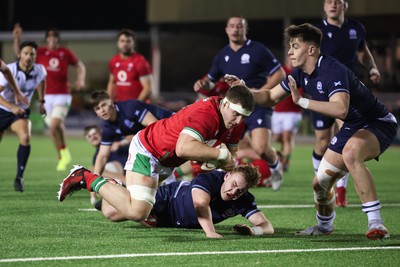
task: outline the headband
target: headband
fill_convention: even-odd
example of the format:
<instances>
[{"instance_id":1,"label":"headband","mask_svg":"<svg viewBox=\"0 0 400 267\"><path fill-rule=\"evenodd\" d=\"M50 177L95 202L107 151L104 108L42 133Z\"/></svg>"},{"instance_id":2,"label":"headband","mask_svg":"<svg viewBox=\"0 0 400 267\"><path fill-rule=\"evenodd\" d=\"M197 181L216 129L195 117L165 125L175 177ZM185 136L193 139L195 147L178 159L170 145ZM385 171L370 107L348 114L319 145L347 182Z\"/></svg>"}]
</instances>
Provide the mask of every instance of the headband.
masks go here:
<instances>
[{"instance_id":1,"label":"headband","mask_svg":"<svg viewBox=\"0 0 400 267\"><path fill-rule=\"evenodd\" d=\"M251 115L252 111L245 109L241 106L241 105L230 102L226 97L222 99L222 103L228 103L228 107L234 110L240 114L245 116L247 117Z\"/></svg>"}]
</instances>

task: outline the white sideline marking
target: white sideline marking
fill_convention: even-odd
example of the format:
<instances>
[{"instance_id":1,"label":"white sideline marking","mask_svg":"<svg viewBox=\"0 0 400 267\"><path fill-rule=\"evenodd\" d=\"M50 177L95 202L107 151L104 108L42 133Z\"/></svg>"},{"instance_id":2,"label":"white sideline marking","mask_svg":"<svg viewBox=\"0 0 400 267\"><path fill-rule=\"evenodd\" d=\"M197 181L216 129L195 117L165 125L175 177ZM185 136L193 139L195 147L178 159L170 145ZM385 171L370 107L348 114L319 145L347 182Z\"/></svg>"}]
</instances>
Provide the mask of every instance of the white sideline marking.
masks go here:
<instances>
[{"instance_id":1,"label":"white sideline marking","mask_svg":"<svg viewBox=\"0 0 400 267\"><path fill-rule=\"evenodd\" d=\"M304 204L302 205L258 205L256 206L260 209L275 209L294 208L315 208L315 206L313 205ZM400 203L385 203L387 204L382 204L383 207L400 207ZM89 212L94 211L98 211L97 209L91 208L79 208L78 211L85 211ZM351 204L346 207L356 207L361 208L361 204Z\"/></svg>"},{"instance_id":2,"label":"white sideline marking","mask_svg":"<svg viewBox=\"0 0 400 267\"><path fill-rule=\"evenodd\" d=\"M257 205L258 208L260 208L277 209L282 208L315 208L314 204L309 204L311 205L305 204L301 205ZM380 204L384 207L399 207L400 205L400 203L382 203ZM346 206L348 207L356 207L361 208L361 203L359 204L350 204Z\"/></svg>"},{"instance_id":3,"label":"white sideline marking","mask_svg":"<svg viewBox=\"0 0 400 267\"><path fill-rule=\"evenodd\" d=\"M0 259L0 263L5 262L24 262L47 261L76 260L89 259L101 259L124 258L146 257L167 256L180 256L203 255L210 255L233 254L259 254L282 253L292 253L315 252L320 252L343 251L357 251L380 250L399 250L400 246L394 246L392 247L363 247L341 248L331 248L309 249L298 249L276 250L267 250L245 251L215 251L193 252L182 252L160 253L150 253L128 254L102 255L75 256L61 257L51 257L43 258L45 257L35 258L26 258L4 259Z\"/></svg>"}]
</instances>

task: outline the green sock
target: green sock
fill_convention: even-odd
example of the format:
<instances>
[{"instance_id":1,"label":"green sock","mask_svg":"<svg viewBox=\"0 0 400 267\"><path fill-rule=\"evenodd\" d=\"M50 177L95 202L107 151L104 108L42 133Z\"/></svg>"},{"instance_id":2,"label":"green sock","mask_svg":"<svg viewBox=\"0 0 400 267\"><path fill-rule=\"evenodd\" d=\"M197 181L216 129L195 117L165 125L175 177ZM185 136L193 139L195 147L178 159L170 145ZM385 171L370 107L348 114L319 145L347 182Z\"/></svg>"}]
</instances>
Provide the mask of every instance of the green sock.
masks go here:
<instances>
[{"instance_id":1,"label":"green sock","mask_svg":"<svg viewBox=\"0 0 400 267\"><path fill-rule=\"evenodd\" d=\"M109 182L101 176L97 178L91 183L91 187L92 191L98 193L98 192L101 187L102 186L106 183Z\"/></svg>"}]
</instances>

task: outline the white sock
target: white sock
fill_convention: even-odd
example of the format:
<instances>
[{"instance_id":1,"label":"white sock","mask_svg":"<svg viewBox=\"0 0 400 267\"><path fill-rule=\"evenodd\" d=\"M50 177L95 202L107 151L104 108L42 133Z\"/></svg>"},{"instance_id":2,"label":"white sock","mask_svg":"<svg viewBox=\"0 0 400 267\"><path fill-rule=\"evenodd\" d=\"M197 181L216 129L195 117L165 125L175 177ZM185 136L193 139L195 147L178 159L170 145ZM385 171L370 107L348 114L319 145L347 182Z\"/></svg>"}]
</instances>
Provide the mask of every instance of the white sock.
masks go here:
<instances>
[{"instance_id":1,"label":"white sock","mask_svg":"<svg viewBox=\"0 0 400 267\"><path fill-rule=\"evenodd\" d=\"M349 175L350 174L346 174L346 175L342 177L342 178L337 181L336 186L338 187L342 187L346 188L347 187L347 183Z\"/></svg>"},{"instance_id":2,"label":"white sock","mask_svg":"<svg viewBox=\"0 0 400 267\"><path fill-rule=\"evenodd\" d=\"M333 229L333 223L336 216L336 213L334 212L329 216L327 216L319 215L317 211L316 217L318 222L318 228L321 230L326 232L334 230Z\"/></svg>"}]
</instances>

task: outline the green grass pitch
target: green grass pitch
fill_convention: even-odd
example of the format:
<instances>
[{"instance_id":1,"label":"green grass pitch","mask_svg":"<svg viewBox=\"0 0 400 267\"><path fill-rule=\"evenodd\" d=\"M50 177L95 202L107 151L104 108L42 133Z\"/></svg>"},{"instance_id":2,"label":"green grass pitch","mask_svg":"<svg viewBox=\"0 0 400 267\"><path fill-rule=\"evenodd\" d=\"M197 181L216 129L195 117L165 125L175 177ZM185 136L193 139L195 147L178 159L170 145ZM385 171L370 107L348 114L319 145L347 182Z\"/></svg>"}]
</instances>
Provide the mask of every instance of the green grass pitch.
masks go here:
<instances>
[{"instance_id":1,"label":"green grass pitch","mask_svg":"<svg viewBox=\"0 0 400 267\"><path fill-rule=\"evenodd\" d=\"M92 208L89 201L89 193L85 190L78 192L60 204L57 199L57 194L61 181L70 171L56 172L56 155L49 136L33 136L31 154L25 174L25 193L15 192L13 186L16 167L16 152L18 143L15 135L5 135L0 146L0 266L399 266L400 256L400 163L400 148L393 146L382 155L379 162L373 161L366 163L375 179L379 199L383 206L381 214L392 238L384 241L370 241L363 235L367 229L367 219L360 207L360 202L350 178L348 188L349 207L336 209L335 232L329 237L294 237L295 231L311 226L316 223L311 182L313 177L311 158L312 146L308 144L297 144L293 154L289 171L285 174L284 183L280 191L275 192L267 188L250 189L256 196L257 204L275 227L275 235L266 237L245 237L234 234L231 227L238 223L247 223L245 219L239 216L227 220L216 226L217 231L224 235L224 239L214 240L206 238L202 230L170 229L150 229L144 228L133 222L112 223L106 220L99 212L86 210ZM68 138L69 146L73 156L73 163L87 166L91 164L93 149L81 138Z\"/></svg>"}]
</instances>

